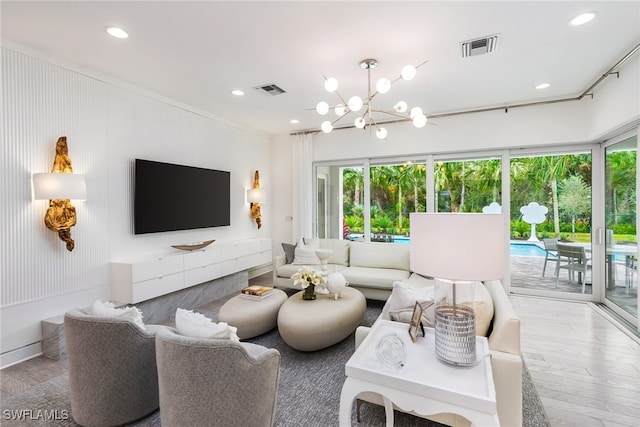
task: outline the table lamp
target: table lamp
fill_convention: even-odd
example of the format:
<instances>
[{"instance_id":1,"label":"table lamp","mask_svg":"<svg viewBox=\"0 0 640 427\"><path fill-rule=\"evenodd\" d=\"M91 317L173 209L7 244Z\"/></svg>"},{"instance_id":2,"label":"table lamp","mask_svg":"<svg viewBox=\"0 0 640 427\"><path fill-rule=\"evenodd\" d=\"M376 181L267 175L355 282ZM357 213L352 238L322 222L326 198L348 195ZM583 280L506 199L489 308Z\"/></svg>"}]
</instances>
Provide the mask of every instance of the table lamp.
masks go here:
<instances>
[{"instance_id":1,"label":"table lamp","mask_svg":"<svg viewBox=\"0 0 640 427\"><path fill-rule=\"evenodd\" d=\"M504 222L502 214L459 213L411 213L410 218L411 239L410 244L410 265L413 272L436 279L435 299L435 352L438 358L450 364L460 366L473 366L476 362L476 316L473 308L475 300L473 293L475 281L498 279L504 276Z\"/></svg>"}]
</instances>

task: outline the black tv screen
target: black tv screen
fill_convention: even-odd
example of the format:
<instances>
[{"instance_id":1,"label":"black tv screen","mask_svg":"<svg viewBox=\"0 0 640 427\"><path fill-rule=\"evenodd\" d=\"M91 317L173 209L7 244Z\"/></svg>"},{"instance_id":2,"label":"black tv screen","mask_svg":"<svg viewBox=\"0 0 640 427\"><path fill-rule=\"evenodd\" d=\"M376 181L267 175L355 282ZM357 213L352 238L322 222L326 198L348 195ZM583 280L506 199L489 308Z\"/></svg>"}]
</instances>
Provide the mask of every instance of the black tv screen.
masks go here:
<instances>
[{"instance_id":1,"label":"black tv screen","mask_svg":"<svg viewBox=\"0 0 640 427\"><path fill-rule=\"evenodd\" d=\"M230 226L230 172L139 159L135 159L134 204L134 234L141 234L223 226Z\"/></svg>"}]
</instances>

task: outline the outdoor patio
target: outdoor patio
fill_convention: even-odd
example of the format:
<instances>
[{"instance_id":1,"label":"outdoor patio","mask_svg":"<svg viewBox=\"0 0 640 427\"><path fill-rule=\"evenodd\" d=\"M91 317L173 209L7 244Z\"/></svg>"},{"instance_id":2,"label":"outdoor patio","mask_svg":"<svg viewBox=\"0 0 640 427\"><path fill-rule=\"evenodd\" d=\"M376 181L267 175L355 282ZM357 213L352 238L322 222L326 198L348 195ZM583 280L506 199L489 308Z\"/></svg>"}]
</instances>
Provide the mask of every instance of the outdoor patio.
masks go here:
<instances>
[{"instance_id":1,"label":"outdoor patio","mask_svg":"<svg viewBox=\"0 0 640 427\"><path fill-rule=\"evenodd\" d=\"M510 267L512 291L518 288L574 293L582 293L582 287L576 279L572 282L569 281L567 271L561 271L557 287L555 283L555 270L556 262L548 261L544 277L542 276L544 257L511 255ZM627 311L633 313L637 313L637 272L630 272L633 282L628 294L625 291L625 278L627 273L625 264L621 262L614 262L615 270L615 288L607 293L608 298ZM586 280L585 294L592 294L591 277L591 271L588 272Z\"/></svg>"}]
</instances>

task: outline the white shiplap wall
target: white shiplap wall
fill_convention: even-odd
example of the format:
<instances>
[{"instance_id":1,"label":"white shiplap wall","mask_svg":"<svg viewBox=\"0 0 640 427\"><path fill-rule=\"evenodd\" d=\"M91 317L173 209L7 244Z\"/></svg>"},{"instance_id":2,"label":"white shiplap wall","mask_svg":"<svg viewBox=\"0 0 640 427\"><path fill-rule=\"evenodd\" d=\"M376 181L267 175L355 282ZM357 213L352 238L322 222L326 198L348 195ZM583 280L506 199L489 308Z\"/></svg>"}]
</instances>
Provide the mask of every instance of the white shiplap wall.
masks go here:
<instances>
[{"instance_id":1,"label":"white shiplap wall","mask_svg":"<svg viewBox=\"0 0 640 427\"><path fill-rule=\"evenodd\" d=\"M1 366L11 362L10 354L29 347L28 355L38 348L40 337L40 320L62 313L72 307L91 304L96 297L109 298L110 262L117 259L166 252L171 244L199 241L211 238L226 241L257 237L270 237L270 221L268 204L263 207L264 226L258 231L251 219L243 191L251 186L254 170L260 170L263 187L270 191L270 141L266 136L243 130L152 94L100 78L73 67L56 63L19 49L2 47L2 126L0 196L0 254ZM231 227L225 227L137 236L133 235L132 214L133 195L132 190L133 161L136 157L231 171ZM74 171L85 175L88 189L88 201L75 203L78 221L71 234L77 244L73 252L68 252L56 234L45 228L43 218L49 202L31 200L31 173L50 171L54 159L56 139L66 135Z\"/></svg>"}]
</instances>

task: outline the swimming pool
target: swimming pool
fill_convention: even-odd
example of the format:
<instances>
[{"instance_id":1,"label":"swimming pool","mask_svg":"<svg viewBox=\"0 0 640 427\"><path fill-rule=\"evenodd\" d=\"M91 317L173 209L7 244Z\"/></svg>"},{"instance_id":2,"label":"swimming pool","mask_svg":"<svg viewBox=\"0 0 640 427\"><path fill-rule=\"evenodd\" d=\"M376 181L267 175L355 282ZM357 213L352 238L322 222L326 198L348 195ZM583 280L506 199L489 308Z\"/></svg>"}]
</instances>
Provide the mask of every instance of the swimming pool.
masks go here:
<instances>
[{"instance_id":1,"label":"swimming pool","mask_svg":"<svg viewBox=\"0 0 640 427\"><path fill-rule=\"evenodd\" d=\"M510 255L515 256L543 257L546 255L546 251L540 246L534 243L530 242L510 242ZM398 244L410 244L410 237L406 236L393 236L393 243Z\"/></svg>"},{"instance_id":2,"label":"swimming pool","mask_svg":"<svg viewBox=\"0 0 640 427\"><path fill-rule=\"evenodd\" d=\"M510 254L513 256L520 256L541 257L545 257L546 251L541 247L534 243L516 242L510 242Z\"/></svg>"}]
</instances>

